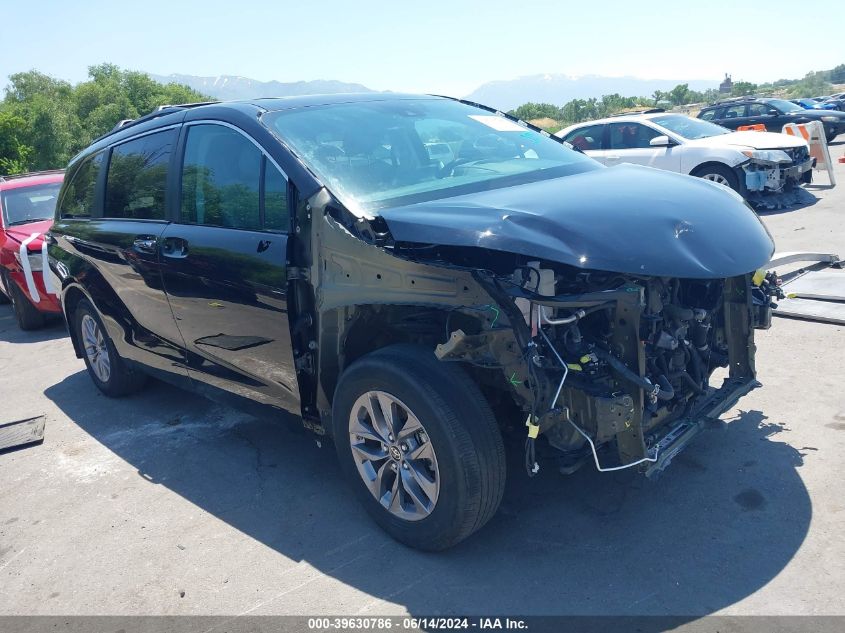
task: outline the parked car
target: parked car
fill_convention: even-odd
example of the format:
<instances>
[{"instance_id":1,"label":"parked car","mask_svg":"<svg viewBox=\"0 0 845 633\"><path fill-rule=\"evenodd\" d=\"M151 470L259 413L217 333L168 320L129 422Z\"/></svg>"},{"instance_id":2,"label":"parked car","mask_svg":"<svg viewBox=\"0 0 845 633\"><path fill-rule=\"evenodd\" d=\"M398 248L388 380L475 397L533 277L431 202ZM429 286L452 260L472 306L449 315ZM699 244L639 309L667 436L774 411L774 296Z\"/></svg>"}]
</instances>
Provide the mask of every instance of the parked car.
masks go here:
<instances>
[{"instance_id":1,"label":"parked car","mask_svg":"<svg viewBox=\"0 0 845 633\"><path fill-rule=\"evenodd\" d=\"M447 98L383 93L299 97L164 108L98 139L70 163L50 237L49 259L76 354L84 360L94 384L107 396L123 396L142 387L148 374L248 407L258 404L299 417L311 432L332 437L343 469L368 512L393 538L429 551L450 547L484 525L500 505L506 474L503 431L517 435L529 471L537 472L538 441L557 458L547 463L570 471L588 460L607 468L640 467L648 474L660 472L703 426L755 386L753 328L769 325L772 281L756 272L770 260L774 244L760 220L733 191L684 176L632 165L608 169L554 138L491 109ZM729 378L717 389L707 382L718 367L729 367Z\"/></svg>"},{"instance_id":2,"label":"parked car","mask_svg":"<svg viewBox=\"0 0 845 633\"><path fill-rule=\"evenodd\" d=\"M25 330L35 329L42 326L47 317L61 315L57 292L46 287L42 273L46 252L42 250L44 234L51 226L58 194L63 178L63 170L0 177L0 303L12 302L15 316L20 327Z\"/></svg>"},{"instance_id":3,"label":"parked car","mask_svg":"<svg viewBox=\"0 0 845 633\"><path fill-rule=\"evenodd\" d=\"M783 99L749 97L727 100L701 109L697 117L735 130L739 126L763 124L769 132L781 132L784 125L788 123L806 123L819 120L824 126L826 139L829 143L839 134L845 131L845 112L809 110Z\"/></svg>"},{"instance_id":4,"label":"parked car","mask_svg":"<svg viewBox=\"0 0 845 633\"><path fill-rule=\"evenodd\" d=\"M800 106L805 109L814 109L835 110L839 109L836 104L822 99L810 98L804 98L802 99L792 99L790 102Z\"/></svg>"},{"instance_id":5,"label":"parked car","mask_svg":"<svg viewBox=\"0 0 845 633\"><path fill-rule=\"evenodd\" d=\"M845 93L837 93L839 94L826 97L814 98L822 105L824 109L832 109L841 111L845 111Z\"/></svg>"},{"instance_id":6,"label":"parked car","mask_svg":"<svg viewBox=\"0 0 845 633\"><path fill-rule=\"evenodd\" d=\"M746 197L753 192L782 191L802 182L811 182L813 161L806 142L794 136L764 132L734 132L718 125L683 115L659 111L639 114L630 114L576 124L560 131L555 135L604 164L633 163L700 177L729 187Z\"/></svg>"}]
</instances>

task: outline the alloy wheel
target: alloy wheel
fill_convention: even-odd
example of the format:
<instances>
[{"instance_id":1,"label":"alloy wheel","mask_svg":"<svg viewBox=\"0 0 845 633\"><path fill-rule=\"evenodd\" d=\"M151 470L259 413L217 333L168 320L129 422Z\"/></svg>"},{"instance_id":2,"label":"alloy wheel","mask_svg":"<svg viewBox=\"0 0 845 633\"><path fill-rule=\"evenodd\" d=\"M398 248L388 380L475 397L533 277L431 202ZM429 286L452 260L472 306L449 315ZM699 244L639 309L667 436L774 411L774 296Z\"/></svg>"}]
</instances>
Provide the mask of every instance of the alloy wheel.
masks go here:
<instances>
[{"instance_id":1,"label":"alloy wheel","mask_svg":"<svg viewBox=\"0 0 845 633\"><path fill-rule=\"evenodd\" d=\"M730 187L729 181L723 175L716 173L709 173L702 176L702 178L716 183L725 186Z\"/></svg>"},{"instance_id":2,"label":"alloy wheel","mask_svg":"<svg viewBox=\"0 0 845 633\"><path fill-rule=\"evenodd\" d=\"M107 383L111 374L111 369L108 351L104 335L95 319L86 313L81 320L81 326L84 349L91 368L98 379L103 383Z\"/></svg>"},{"instance_id":3,"label":"alloy wheel","mask_svg":"<svg viewBox=\"0 0 845 633\"><path fill-rule=\"evenodd\" d=\"M428 435L418 418L405 404L390 394L380 391L367 391L354 402L349 419L349 436L353 457L359 473L371 494L390 513L404 520L417 521L430 515L436 505L440 488L440 476L436 457Z\"/></svg>"}]
</instances>

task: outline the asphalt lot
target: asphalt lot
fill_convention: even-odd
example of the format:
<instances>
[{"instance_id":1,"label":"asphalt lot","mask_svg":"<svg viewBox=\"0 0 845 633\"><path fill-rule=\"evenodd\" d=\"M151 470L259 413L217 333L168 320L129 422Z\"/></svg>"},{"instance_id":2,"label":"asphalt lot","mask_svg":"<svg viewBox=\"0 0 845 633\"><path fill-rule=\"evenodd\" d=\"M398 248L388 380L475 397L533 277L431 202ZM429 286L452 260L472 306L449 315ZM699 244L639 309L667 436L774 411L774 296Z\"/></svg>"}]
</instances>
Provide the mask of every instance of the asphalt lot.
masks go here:
<instances>
[{"instance_id":1,"label":"asphalt lot","mask_svg":"<svg viewBox=\"0 0 845 633\"><path fill-rule=\"evenodd\" d=\"M229 614L641 614L698 616L708 614L845 614L845 496L845 388L845 327L777 318L771 330L758 333L758 373L763 384L725 417L726 427L703 434L656 483L629 472L601 474L588 467L565 479L549 469L530 481L514 458L502 509L487 527L459 547L437 555L417 553L394 542L369 520L342 479L331 449L319 448L312 437L268 419L257 419L157 382L130 399L108 400L95 389L59 323L36 333L19 332L8 306L0 306L0 406L5 421L46 413L47 427L44 444L0 454L0 614ZM845 165L837 164L839 188L809 187L815 199L809 206L762 215L781 250L845 251ZM845 152L845 137L830 148L837 157Z\"/></svg>"}]
</instances>

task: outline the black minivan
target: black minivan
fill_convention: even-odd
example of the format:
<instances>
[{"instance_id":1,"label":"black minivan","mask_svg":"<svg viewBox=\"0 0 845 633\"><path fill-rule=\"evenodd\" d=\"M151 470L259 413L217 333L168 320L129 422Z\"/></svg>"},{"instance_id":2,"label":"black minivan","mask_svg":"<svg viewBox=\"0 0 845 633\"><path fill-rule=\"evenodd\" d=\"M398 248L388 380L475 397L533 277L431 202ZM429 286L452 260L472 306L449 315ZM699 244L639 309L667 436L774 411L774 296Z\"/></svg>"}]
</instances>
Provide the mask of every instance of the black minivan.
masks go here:
<instances>
[{"instance_id":1,"label":"black minivan","mask_svg":"<svg viewBox=\"0 0 845 633\"><path fill-rule=\"evenodd\" d=\"M588 462L603 471L634 467L650 475L663 470L703 427L756 385L752 328L769 326L773 279L760 272L774 249L760 220L737 194L698 179L636 166L604 167L545 133L493 109L442 97L371 93L170 106L116 128L70 161L48 245L50 267L73 343L99 390L112 397L139 390L150 375L232 402L296 415L310 431L333 438L339 458L368 512L396 539L429 551L451 546L486 524L499 506L505 484L504 436L516 436L531 475L547 463L567 473ZM718 367L730 367L723 385L709 384Z\"/></svg>"},{"instance_id":2,"label":"black minivan","mask_svg":"<svg viewBox=\"0 0 845 633\"><path fill-rule=\"evenodd\" d=\"M822 122L826 139L829 144L840 134L845 132L845 113L836 111L807 109L784 99L768 98L742 97L727 100L702 108L697 117L734 130L741 126L754 125L764 125L768 132L781 132L784 126L789 123L800 124L816 121Z\"/></svg>"}]
</instances>

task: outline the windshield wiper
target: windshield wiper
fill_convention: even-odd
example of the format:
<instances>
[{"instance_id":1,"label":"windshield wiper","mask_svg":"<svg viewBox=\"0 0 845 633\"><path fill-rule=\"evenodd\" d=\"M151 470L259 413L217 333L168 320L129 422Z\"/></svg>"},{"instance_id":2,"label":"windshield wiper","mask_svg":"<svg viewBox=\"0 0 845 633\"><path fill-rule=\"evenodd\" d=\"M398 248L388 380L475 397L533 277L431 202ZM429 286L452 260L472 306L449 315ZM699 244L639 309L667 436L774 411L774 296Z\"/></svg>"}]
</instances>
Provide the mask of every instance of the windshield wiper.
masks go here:
<instances>
[{"instance_id":1,"label":"windshield wiper","mask_svg":"<svg viewBox=\"0 0 845 633\"><path fill-rule=\"evenodd\" d=\"M7 223L7 226L13 226L30 223L34 222L45 221L52 218L29 218L12 222Z\"/></svg>"}]
</instances>

